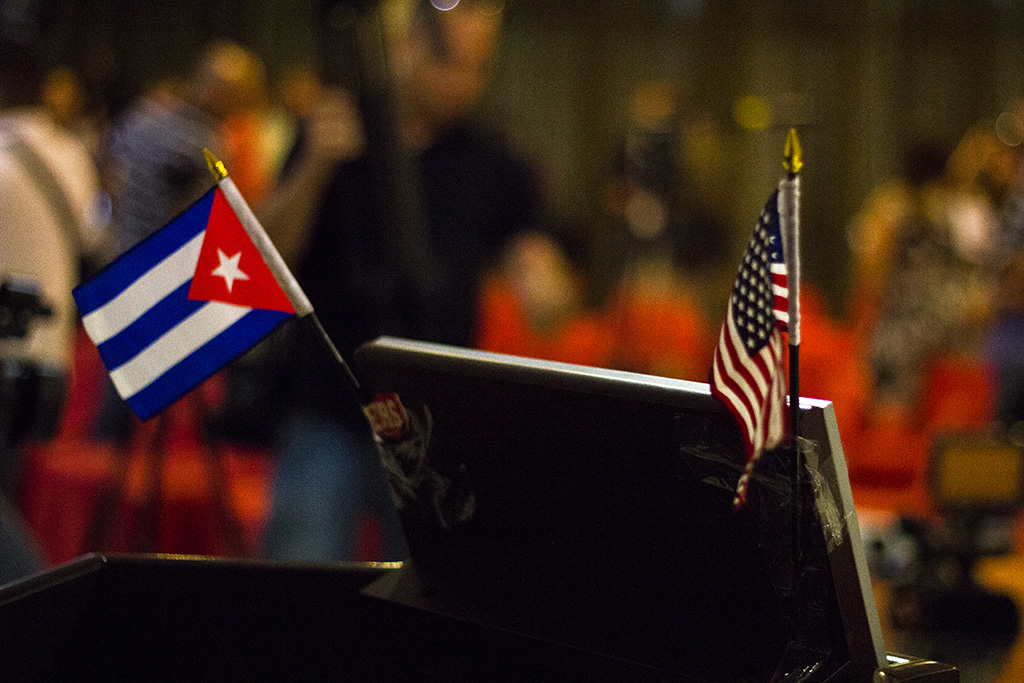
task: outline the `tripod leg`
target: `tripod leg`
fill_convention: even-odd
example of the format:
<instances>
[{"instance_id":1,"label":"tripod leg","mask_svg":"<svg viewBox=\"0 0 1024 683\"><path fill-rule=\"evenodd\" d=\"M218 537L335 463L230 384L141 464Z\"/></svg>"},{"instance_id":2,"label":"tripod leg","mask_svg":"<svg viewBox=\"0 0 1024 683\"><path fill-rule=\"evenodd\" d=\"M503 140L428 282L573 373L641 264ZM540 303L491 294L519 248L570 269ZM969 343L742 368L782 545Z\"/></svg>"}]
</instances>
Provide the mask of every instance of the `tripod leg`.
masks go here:
<instances>
[{"instance_id":1,"label":"tripod leg","mask_svg":"<svg viewBox=\"0 0 1024 683\"><path fill-rule=\"evenodd\" d=\"M108 548L113 534L114 525L121 502L126 498L128 467L130 457L128 445L120 442L113 448L114 466L113 478L105 481L95 508L86 531L83 551L88 552L101 551Z\"/></svg>"},{"instance_id":2,"label":"tripod leg","mask_svg":"<svg viewBox=\"0 0 1024 683\"><path fill-rule=\"evenodd\" d=\"M202 391L196 391L191 394L190 399L198 424L202 432L204 460L206 464L217 521L223 533L230 554L237 557L253 557L253 552L245 539L241 524L230 501L230 492L225 465L225 454L222 440L205 427L209 424L210 412Z\"/></svg>"},{"instance_id":3,"label":"tripod leg","mask_svg":"<svg viewBox=\"0 0 1024 683\"><path fill-rule=\"evenodd\" d=\"M157 548L158 533L161 503L163 496L163 470L170 424L169 414L165 411L156 417L152 432L142 451L145 467L145 491L138 518L134 522L131 543L132 548L147 552L155 552Z\"/></svg>"}]
</instances>

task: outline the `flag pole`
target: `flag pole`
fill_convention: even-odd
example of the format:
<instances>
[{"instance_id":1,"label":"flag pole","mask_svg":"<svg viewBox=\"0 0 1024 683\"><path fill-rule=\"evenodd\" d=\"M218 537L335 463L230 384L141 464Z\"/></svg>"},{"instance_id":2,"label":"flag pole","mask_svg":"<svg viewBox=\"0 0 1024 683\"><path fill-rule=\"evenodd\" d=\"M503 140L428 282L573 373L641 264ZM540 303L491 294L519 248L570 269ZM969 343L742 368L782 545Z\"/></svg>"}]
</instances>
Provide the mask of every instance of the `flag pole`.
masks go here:
<instances>
[{"instance_id":1,"label":"flag pole","mask_svg":"<svg viewBox=\"0 0 1024 683\"><path fill-rule=\"evenodd\" d=\"M314 327L318 340L333 359L341 378L354 392L362 406L369 404L371 399L324 329L308 299L254 214L229 176L225 165L208 149L203 149L208 168L223 193L225 198L234 210L246 232L263 257L272 274L293 305L299 318L308 318Z\"/></svg>"},{"instance_id":2,"label":"flag pole","mask_svg":"<svg viewBox=\"0 0 1024 683\"><path fill-rule=\"evenodd\" d=\"M793 536L793 548L794 568L802 556L800 530L802 490L802 457L799 441L800 434L799 423L799 374L800 312L799 308L800 282L799 220L800 212L800 171L803 165L801 148L795 128L790 128L785 145L783 166L787 172L787 178L780 183L780 218L782 230L789 294L788 298L789 314L787 322L789 357L790 418L794 451L792 490L794 523Z\"/></svg>"}]
</instances>

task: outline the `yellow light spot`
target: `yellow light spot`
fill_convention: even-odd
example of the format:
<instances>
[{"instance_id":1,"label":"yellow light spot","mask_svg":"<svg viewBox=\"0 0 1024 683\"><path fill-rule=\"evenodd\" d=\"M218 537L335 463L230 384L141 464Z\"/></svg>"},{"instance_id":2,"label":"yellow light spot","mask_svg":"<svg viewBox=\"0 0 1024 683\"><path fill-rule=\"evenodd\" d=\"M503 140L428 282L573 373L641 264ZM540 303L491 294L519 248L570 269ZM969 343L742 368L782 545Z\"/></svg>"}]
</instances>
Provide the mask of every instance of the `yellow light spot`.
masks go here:
<instances>
[{"instance_id":1,"label":"yellow light spot","mask_svg":"<svg viewBox=\"0 0 1024 683\"><path fill-rule=\"evenodd\" d=\"M748 95L737 98L733 110L734 118L738 125L747 130L765 130L771 123L771 112L769 104L765 98L754 95Z\"/></svg>"}]
</instances>

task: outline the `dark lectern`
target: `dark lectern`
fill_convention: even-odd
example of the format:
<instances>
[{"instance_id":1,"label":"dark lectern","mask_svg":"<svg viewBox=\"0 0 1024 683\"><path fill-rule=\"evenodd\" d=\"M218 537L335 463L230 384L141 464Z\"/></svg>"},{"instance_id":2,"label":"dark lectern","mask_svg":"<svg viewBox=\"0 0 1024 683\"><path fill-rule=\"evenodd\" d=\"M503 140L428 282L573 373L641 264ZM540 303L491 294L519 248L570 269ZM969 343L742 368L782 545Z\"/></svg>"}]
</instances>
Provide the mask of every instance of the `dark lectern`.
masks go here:
<instances>
[{"instance_id":1,"label":"dark lectern","mask_svg":"<svg viewBox=\"0 0 1024 683\"><path fill-rule=\"evenodd\" d=\"M956 670L943 664L891 658L884 653L834 415L828 402L802 401L801 424L808 464L806 493L795 507L787 455L767 453L754 478L747 509L732 510L732 491L743 465L742 446L726 412L712 400L705 385L384 338L362 348L355 358L360 377L374 391L398 392L424 434L427 451L384 458L412 555L403 565L296 566L267 563L138 556L89 556L0 591L0 669L10 680L117 679L531 681L535 680L820 681L957 681Z\"/></svg>"}]
</instances>

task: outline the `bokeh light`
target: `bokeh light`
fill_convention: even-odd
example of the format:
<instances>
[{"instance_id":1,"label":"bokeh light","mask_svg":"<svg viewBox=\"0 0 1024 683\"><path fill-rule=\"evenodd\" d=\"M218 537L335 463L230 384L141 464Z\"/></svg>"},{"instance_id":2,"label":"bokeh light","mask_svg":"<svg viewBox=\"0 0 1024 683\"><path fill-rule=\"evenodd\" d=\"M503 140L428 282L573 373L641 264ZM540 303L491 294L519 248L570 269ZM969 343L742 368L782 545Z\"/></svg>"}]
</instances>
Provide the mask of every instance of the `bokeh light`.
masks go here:
<instances>
[{"instance_id":1,"label":"bokeh light","mask_svg":"<svg viewBox=\"0 0 1024 683\"><path fill-rule=\"evenodd\" d=\"M995 128L996 135L1002 143L1008 146L1015 147L1024 142L1024 129L1018 116L1009 112L1003 112L998 117L996 121Z\"/></svg>"},{"instance_id":2,"label":"bokeh light","mask_svg":"<svg viewBox=\"0 0 1024 683\"><path fill-rule=\"evenodd\" d=\"M747 130L765 130L771 123L771 107L765 98L754 95L748 95L737 98L733 110L734 118L738 125Z\"/></svg>"}]
</instances>

